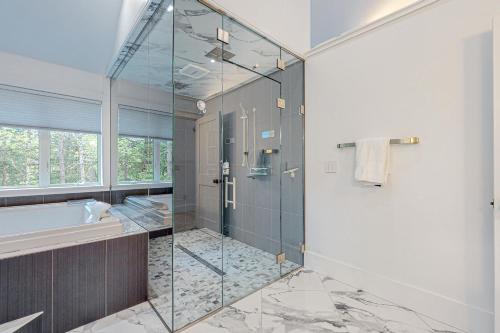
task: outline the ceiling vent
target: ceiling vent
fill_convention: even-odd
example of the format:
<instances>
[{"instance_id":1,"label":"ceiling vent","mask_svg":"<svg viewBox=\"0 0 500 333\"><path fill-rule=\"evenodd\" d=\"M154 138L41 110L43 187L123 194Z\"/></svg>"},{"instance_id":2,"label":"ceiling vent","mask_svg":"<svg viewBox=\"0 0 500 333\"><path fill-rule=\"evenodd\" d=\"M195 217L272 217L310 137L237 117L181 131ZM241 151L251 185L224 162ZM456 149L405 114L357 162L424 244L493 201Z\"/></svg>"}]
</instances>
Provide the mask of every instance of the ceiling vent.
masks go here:
<instances>
[{"instance_id":1,"label":"ceiling vent","mask_svg":"<svg viewBox=\"0 0 500 333\"><path fill-rule=\"evenodd\" d=\"M216 47L213 49L205 55L207 57L216 61L220 62L222 60L220 59L229 60L235 56L236 55L226 50L222 50L222 48L218 47Z\"/></svg>"},{"instance_id":2,"label":"ceiling vent","mask_svg":"<svg viewBox=\"0 0 500 333\"><path fill-rule=\"evenodd\" d=\"M186 66L179 70L179 73L187 77L195 79L199 79L207 75L210 71L204 68L191 64L186 65Z\"/></svg>"}]
</instances>

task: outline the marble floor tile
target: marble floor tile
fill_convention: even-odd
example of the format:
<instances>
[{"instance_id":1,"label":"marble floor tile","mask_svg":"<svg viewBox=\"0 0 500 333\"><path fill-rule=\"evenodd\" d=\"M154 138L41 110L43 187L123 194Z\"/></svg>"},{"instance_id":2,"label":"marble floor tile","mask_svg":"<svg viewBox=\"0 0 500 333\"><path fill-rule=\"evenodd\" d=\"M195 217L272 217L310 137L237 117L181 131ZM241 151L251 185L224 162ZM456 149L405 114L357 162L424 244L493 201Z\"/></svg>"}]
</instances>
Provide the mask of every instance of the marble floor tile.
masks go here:
<instances>
[{"instance_id":1,"label":"marble floor tile","mask_svg":"<svg viewBox=\"0 0 500 333\"><path fill-rule=\"evenodd\" d=\"M178 329L220 308L225 304L229 304L259 289L280 278L281 272L274 255L241 242L206 229L197 229L188 231L175 233L172 240L172 236L160 237L150 240L149 267L149 293L151 302L169 326ZM299 266L293 262L285 261L283 269L291 270Z\"/></svg>"},{"instance_id":2,"label":"marble floor tile","mask_svg":"<svg viewBox=\"0 0 500 333\"><path fill-rule=\"evenodd\" d=\"M228 306L211 316L183 330L187 333L252 333L256 332L269 333L327 333L331 332L358 333L465 333L456 329L420 314L410 309L402 307L373 295L310 270L302 269ZM125 332L138 333L168 332L147 302L100 320L72 331L72 333L121 333ZM188 313L196 304L191 304L191 309L185 308Z\"/></svg>"},{"instance_id":3,"label":"marble floor tile","mask_svg":"<svg viewBox=\"0 0 500 333\"><path fill-rule=\"evenodd\" d=\"M138 305L101 319L73 330L69 333L150 333L167 333L169 332L151 307L149 303L145 302Z\"/></svg>"},{"instance_id":4,"label":"marble floor tile","mask_svg":"<svg viewBox=\"0 0 500 333\"><path fill-rule=\"evenodd\" d=\"M234 332L305 333L309 332L378 333L457 333L461 331L420 314L410 309L402 307L313 271L302 269L272 284L249 297L235 303L209 318L189 328L184 332L193 333L210 332L217 333Z\"/></svg>"}]
</instances>

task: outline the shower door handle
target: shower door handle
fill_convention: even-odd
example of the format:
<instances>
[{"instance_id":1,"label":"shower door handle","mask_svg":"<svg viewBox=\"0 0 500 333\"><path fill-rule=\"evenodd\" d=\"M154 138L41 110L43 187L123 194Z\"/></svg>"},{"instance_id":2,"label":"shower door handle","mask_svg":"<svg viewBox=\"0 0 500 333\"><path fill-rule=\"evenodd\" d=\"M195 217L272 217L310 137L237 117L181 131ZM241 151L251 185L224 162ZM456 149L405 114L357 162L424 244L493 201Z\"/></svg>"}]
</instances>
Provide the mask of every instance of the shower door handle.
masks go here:
<instances>
[{"instance_id":1,"label":"shower door handle","mask_svg":"<svg viewBox=\"0 0 500 333\"><path fill-rule=\"evenodd\" d=\"M228 208L229 204L231 204L234 211L236 208L236 179L234 176L232 182L229 182L229 178L225 176L225 182L224 180L225 186L224 200L225 202L223 207ZM229 192L229 185L233 186L232 187L232 200L228 200Z\"/></svg>"}]
</instances>

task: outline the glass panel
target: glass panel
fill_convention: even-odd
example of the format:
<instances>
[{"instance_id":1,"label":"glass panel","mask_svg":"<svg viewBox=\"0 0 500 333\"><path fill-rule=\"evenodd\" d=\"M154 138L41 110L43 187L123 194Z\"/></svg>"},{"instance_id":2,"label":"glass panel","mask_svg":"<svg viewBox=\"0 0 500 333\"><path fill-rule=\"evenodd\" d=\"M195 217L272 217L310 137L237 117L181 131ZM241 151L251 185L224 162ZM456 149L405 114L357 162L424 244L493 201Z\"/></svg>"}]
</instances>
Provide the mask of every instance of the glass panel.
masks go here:
<instances>
[{"instance_id":1,"label":"glass panel","mask_svg":"<svg viewBox=\"0 0 500 333\"><path fill-rule=\"evenodd\" d=\"M216 38L217 28L222 27L222 16L194 0L175 1L174 76L175 119L174 152L174 200L175 204L174 225L174 329L177 330L221 307L222 303L222 247L220 198L222 187L220 183L220 120L222 80L221 44Z\"/></svg>"},{"instance_id":2,"label":"glass panel","mask_svg":"<svg viewBox=\"0 0 500 333\"><path fill-rule=\"evenodd\" d=\"M288 60L286 69L275 74L281 76L282 90L282 96L286 101L286 108L281 111L281 142L282 150L281 173L281 210L282 250L286 255L286 260L282 265L282 274L286 274L303 265L303 255L300 247L304 242L304 118L299 109L304 103L304 63L286 52L282 51L283 58Z\"/></svg>"},{"instance_id":3,"label":"glass panel","mask_svg":"<svg viewBox=\"0 0 500 333\"><path fill-rule=\"evenodd\" d=\"M149 299L168 327L177 330L279 278L283 274L302 264L300 245L303 241L303 119L298 113L298 108L303 102L303 63L252 31L210 9L196 0L177 0L174 7L170 3L153 0L133 37L124 50L122 65L113 66L120 74L114 77L111 88L112 172L114 202L119 209L150 232L149 253ZM226 45L217 40L218 27L230 32L230 43ZM276 61L281 56L288 64L285 71L276 69ZM276 106L279 97L286 98L286 107L283 111ZM283 264L277 263L276 257L284 251L288 260ZM298 168L293 174L286 172Z\"/></svg>"},{"instance_id":4,"label":"glass panel","mask_svg":"<svg viewBox=\"0 0 500 333\"><path fill-rule=\"evenodd\" d=\"M132 34L131 41L127 42L121 54L121 64L114 67L117 71L111 83L112 178L113 188L112 200L115 208L130 218L149 232L148 299L169 328L173 328L173 235L172 180L173 176L172 163L173 130L172 65L173 11L169 9L169 2L152 0L149 5L145 15Z\"/></svg>"},{"instance_id":5,"label":"glass panel","mask_svg":"<svg viewBox=\"0 0 500 333\"><path fill-rule=\"evenodd\" d=\"M225 54L224 59L228 61L239 65L261 74L268 75L276 71L277 60L280 56L280 48L276 45L253 31L230 18L224 16L224 30L229 31L229 44L225 46Z\"/></svg>"},{"instance_id":6,"label":"glass panel","mask_svg":"<svg viewBox=\"0 0 500 333\"><path fill-rule=\"evenodd\" d=\"M224 62L224 87L227 82L234 83L244 78L247 83L224 91L223 102L223 159L231 166L227 178L231 183L225 200L236 201L224 209L224 237L223 241L224 275L224 304L228 304L258 289L280 277L280 266L275 260L281 249L280 228L280 172L281 158L280 135L280 111L277 107L277 100L280 96L280 83L230 63Z\"/></svg>"}]
</instances>

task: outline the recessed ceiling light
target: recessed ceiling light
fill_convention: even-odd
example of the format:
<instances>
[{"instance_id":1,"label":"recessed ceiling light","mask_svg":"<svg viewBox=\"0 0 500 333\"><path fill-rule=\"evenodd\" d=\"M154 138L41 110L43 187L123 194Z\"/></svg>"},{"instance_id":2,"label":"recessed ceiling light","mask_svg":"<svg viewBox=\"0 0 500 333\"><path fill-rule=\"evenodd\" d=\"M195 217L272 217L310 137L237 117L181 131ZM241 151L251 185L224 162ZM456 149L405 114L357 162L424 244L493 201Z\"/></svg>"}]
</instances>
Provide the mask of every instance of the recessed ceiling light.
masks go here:
<instances>
[{"instance_id":1,"label":"recessed ceiling light","mask_svg":"<svg viewBox=\"0 0 500 333\"><path fill-rule=\"evenodd\" d=\"M211 63L215 63L215 60L213 59L210 60Z\"/></svg>"},{"instance_id":2,"label":"recessed ceiling light","mask_svg":"<svg viewBox=\"0 0 500 333\"><path fill-rule=\"evenodd\" d=\"M174 8L172 4L170 4L169 6L168 4L167 10L168 12L172 12Z\"/></svg>"}]
</instances>

